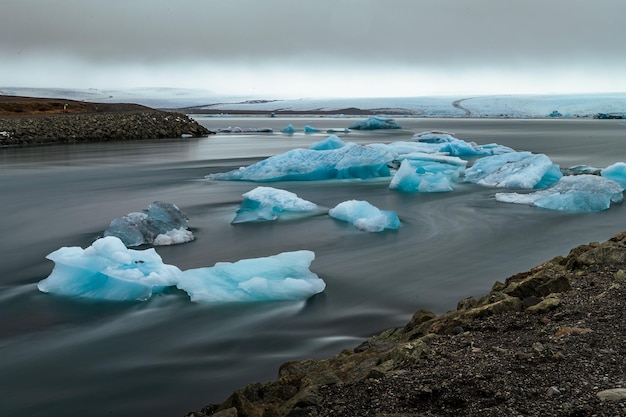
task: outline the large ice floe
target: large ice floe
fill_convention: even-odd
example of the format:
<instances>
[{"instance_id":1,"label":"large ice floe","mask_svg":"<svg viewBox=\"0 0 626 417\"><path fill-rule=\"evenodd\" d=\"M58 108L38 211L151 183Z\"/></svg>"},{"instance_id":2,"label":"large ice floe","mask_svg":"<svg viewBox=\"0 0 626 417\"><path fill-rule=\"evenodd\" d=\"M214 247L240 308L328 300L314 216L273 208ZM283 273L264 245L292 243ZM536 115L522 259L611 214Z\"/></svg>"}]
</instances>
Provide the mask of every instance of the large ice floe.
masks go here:
<instances>
[{"instance_id":1,"label":"large ice floe","mask_svg":"<svg viewBox=\"0 0 626 417\"><path fill-rule=\"evenodd\" d=\"M370 117L364 120L355 122L349 126L349 129L360 130L366 130L389 129L400 129L402 128L394 119L390 118L385 118L379 117L373 116L375 117Z\"/></svg>"},{"instance_id":2,"label":"large ice floe","mask_svg":"<svg viewBox=\"0 0 626 417\"><path fill-rule=\"evenodd\" d=\"M285 190L268 187L256 187L256 188L242 195L244 199L232 223L256 222L261 221L271 221L279 219L290 219L303 217L318 214L324 211L316 204L300 198L294 193Z\"/></svg>"},{"instance_id":3,"label":"large ice floe","mask_svg":"<svg viewBox=\"0 0 626 417\"><path fill-rule=\"evenodd\" d=\"M212 267L193 269L182 271L176 266L165 264L153 248L142 250L128 249L120 239L110 236L96 240L89 248L63 247L49 254L47 258L55 262L55 267L50 275L38 283L39 290L43 292L88 299L115 301L143 301L155 294L161 293L168 287L177 287L187 292L192 301L207 302L239 302L262 301L303 300L325 290L325 282L308 268L315 257L313 252L304 250L284 253L262 258L240 260L234 263L219 263Z\"/></svg>"},{"instance_id":4,"label":"large ice floe","mask_svg":"<svg viewBox=\"0 0 626 417\"><path fill-rule=\"evenodd\" d=\"M457 157L453 157L442 155L437 155L422 153L415 153L406 155L399 168L389 184L389 188L407 192L445 192L454 190L452 183L457 181L464 172L468 162Z\"/></svg>"},{"instance_id":5,"label":"large ice floe","mask_svg":"<svg viewBox=\"0 0 626 417\"><path fill-rule=\"evenodd\" d=\"M182 275L177 287L187 292L192 301L205 302L232 302L304 300L325 290L325 282L314 273L310 271L309 266L316 256L312 251L300 250L262 258L246 259L231 263L221 262L212 267L186 270Z\"/></svg>"},{"instance_id":6,"label":"large ice floe","mask_svg":"<svg viewBox=\"0 0 626 417\"><path fill-rule=\"evenodd\" d=\"M505 188L536 189L544 188L557 182L562 176L559 166L555 164L545 155L522 151L523 152L512 152L480 158L465 172L465 181L486 186Z\"/></svg>"},{"instance_id":7,"label":"large ice floe","mask_svg":"<svg viewBox=\"0 0 626 417\"><path fill-rule=\"evenodd\" d=\"M104 232L104 236L115 236L122 240L126 246L132 247L147 244L158 246L185 243L194 240L193 234L188 228L188 217L176 205L169 203L157 201L149 205L149 207L141 212L133 212L112 221L109 226Z\"/></svg>"},{"instance_id":8,"label":"large ice floe","mask_svg":"<svg viewBox=\"0 0 626 417\"><path fill-rule=\"evenodd\" d=\"M329 211L329 215L334 218L351 223L360 230L370 232L380 232L386 229L398 229L400 226L400 221L397 215L394 211L386 210L381 210L370 203L366 201L352 200L340 203Z\"/></svg>"},{"instance_id":9,"label":"large ice floe","mask_svg":"<svg viewBox=\"0 0 626 417\"><path fill-rule=\"evenodd\" d=\"M309 180L347 179L362 179L391 176L388 164L393 160L393 156L387 152L353 143L349 143L337 149L322 150L308 149L293 149L282 154L273 156L252 165L228 172L208 175L206 179L217 180L268 181Z\"/></svg>"},{"instance_id":10,"label":"large ice floe","mask_svg":"<svg viewBox=\"0 0 626 417\"><path fill-rule=\"evenodd\" d=\"M574 212L589 212L607 210L612 203L620 203L623 199L624 187L614 181L595 175L579 175L565 176L553 185L545 189L526 194L516 193L496 193L495 197L497 201L511 203L524 204L554 210Z\"/></svg>"}]
</instances>

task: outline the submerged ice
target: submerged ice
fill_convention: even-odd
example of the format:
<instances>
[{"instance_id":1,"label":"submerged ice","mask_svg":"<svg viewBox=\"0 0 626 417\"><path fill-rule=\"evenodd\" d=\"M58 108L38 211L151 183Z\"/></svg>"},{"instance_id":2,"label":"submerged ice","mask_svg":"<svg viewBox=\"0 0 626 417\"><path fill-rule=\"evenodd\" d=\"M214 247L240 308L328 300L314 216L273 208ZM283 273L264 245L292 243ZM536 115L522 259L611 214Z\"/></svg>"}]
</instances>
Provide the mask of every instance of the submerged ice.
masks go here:
<instances>
[{"instance_id":1,"label":"submerged ice","mask_svg":"<svg viewBox=\"0 0 626 417\"><path fill-rule=\"evenodd\" d=\"M366 130L389 129L399 129L403 128L392 118L387 118L377 117L373 116L361 121L356 122L350 125L348 129L361 130Z\"/></svg>"},{"instance_id":2,"label":"submerged ice","mask_svg":"<svg viewBox=\"0 0 626 417\"><path fill-rule=\"evenodd\" d=\"M341 203L329 210L329 215L334 218L351 223L360 230L370 232L380 232L386 229L398 229L400 226L400 221L397 215L394 211L386 210L381 210L370 203L366 201L350 200Z\"/></svg>"},{"instance_id":3,"label":"submerged ice","mask_svg":"<svg viewBox=\"0 0 626 417\"><path fill-rule=\"evenodd\" d=\"M154 202L141 212L133 212L112 221L109 226L104 232L104 236L115 236L122 240L126 246L132 247L147 244L151 244L156 246L163 245L170 245L188 242L194 239L193 233L188 228L188 218L176 205L164 202Z\"/></svg>"},{"instance_id":4,"label":"submerged ice","mask_svg":"<svg viewBox=\"0 0 626 417\"><path fill-rule=\"evenodd\" d=\"M212 267L182 271L176 266L165 264L153 248L142 250L128 249L120 239L110 236L96 240L89 248L63 247L46 256L56 264L50 275L38 283L39 290L48 293L89 299L115 301L141 301L149 299L153 294L162 293L165 288L175 286L187 292L192 301L211 302L233 302L291 300L303 300L325 289L325 282L308 269L315 256L313 252L304 250L284 253L264 258L247 259L232 263L219 263Z\"/></svg>"},{"instance_id":5,"label":"submerged ice","mask_svg":"<svg viewBox=\"0 0 626 417\"><path fill-rule=\"evenodd\" d=\"M622 201L624 188L614 181L595 175L579 175L565 176L553 185L545 189L526 194L514 193L497 193L495 197L497 201L511 203L524 204L554 210L576 212L589 212L607 210L612 203L618 203Z\"/></svg>"},{"instance_id":6,"label":"submerged ice","mask_svg":"<svg viewBox=\"0 0 626 417\"><path fill-rule=\"evenodd\" d=\"M238 223L276 220L280 218L293 218L316 214L322 211L317 204L300 198L294 193L285 190L268 187L256 187L256 188L242 195L244 199L232 223Z\"/></svg>"}]
</instances>

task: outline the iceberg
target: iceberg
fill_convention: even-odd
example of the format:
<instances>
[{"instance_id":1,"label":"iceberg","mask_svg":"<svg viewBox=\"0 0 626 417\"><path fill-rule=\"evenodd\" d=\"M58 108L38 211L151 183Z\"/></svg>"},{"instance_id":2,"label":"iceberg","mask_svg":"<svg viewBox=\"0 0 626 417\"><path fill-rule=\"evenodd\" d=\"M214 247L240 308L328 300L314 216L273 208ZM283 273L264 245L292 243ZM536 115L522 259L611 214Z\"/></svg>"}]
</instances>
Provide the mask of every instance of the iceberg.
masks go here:
<instances>
[{"instance_id":1,"label":"iceberg","mask_svg":"<svg viewBox=\"0 0 626 417\"><path fill-rule=\"evenodd\" d=\"M332 134L339 133L343 133L345 134L350 133L350 130L346 128L330 128L326 130L326 133Z\"/></svg>"},{"instance_id":2,"label":"iceberg","mask_svg":"<svg viewBox=\"0 0 626 417\"><path fill-rule=\"evenodd\" d=\"M391 118L371 117L367 118L367 119L360 121L354 123L349 126L349 129L360 130L366 130L389 129L399 129L403 128L393 119Z\"/></svg>"},{"instance_id":3,"label":"iceberg","mask_svg":"<svg viewBox=\"0 0 626 417\"><path fill-rule=\"evenodd\" d=\"M287 134L294 134L296 131L295 127L291 124L289 124L289 125L281 129L281 132Z\"/></svg>"},{"instance_id":4,"label":"iceberg","mask_svg":"<svg viewBox=\"0 0 626 417\"><path fill-rule=\"evenodd\" d=\"M188 218L176 205L169 203L157 201L149 205L149 207L141 212L134 212L113 220L104 232L104 236L113 236L117 237L123 241L125 245L131 247L145 244L160 245L170 245L184 243L194 240L193 234L188 228Z\"/></svg>"},{"instance_id":5,"label":"iceberg","mask_svg":"<svg viewBox=\"0 0 626 417\"><path fill-rule=\"evenodd\" d=\"M587 165L576 165L562 170L564 175L579 175L583 174L596 175L600 175L602 169Z\"/></svg>"},{"instance_id":6,"label":"iceberg","mask_svg":"<svg viewBox=\"0 0 626 417\"><path fill-rule=\"evenodd\" d=\"M316 133L321 132L321 130L308 125L307 124L304 128L304 130L305 134Z\"/></svg>"},{"instance_id":7,"label":"iceberg","mask_svg":"<svg viewBox=\"0 0 626 417\"><path fill-rule=\"evenodd\" d=\"M325 150L295 149L282 154L273 156L250 166L224 173L211 174L204 178L211 180L231 180L267 182L271 181L349 179L364 179L390 176L390 171L387 164L393 160L393 156L387 152L366 146L350 143L338 149Z\"/></svg>"},{"instance_id":8,"label":"iceberg","mask_svg":"<svg viewBox=\"0 0 626 417\"><path fill-rule=\"evenodd\" d=\"M534 154L530 152L511 152L498 155L489 156L478 159L465 173L465 181L482 185L495 187L531 189L536 188L544 188L557 182L562 176L559 166L555 164L544 154Z\"/></svg>"},{"instance_id":9,"label":"iceberg","mask_svg":"<svg viewBox=\"0 0 626 417\"><path fill-rule=\"evenodd\" d=\"M400 221L397 215L394 211L381 210L366 201L351 200L340 203L329 211L329 215L334 218L351 223L360 230L370 232L380 232L386 229L398 229L400 225Z\"/></svg>"},{"instance_id":10,"label":"iceberg","mask_svg":"<svg viewBox=\"0 0 626 417\"><path fill-rule=\"evenodd\" d=\"M477 157L496 155L515 152L517 151L505 146L496 144L479 145L459 139L450 137L450 140L429 142L419 141L401 141L384 144L379 143L367 145L377 149L382 149L395 154L396 159L401 160L408 154L415 153L420 153L439 154L460 157Z\"/></svg>"},{"instance_id":11,"label":"iceberg","mask_svg":"<svg viewBox=\"0 0 626 417\"><path fill-rule=\"evenodd\" d=\"M183 272L176 287L189 293L191 301L198 302L213 302L217 303L232 302L279 301L304 300L325 290L326 283L308 268L315 257L312 251L302 250L292 252L285 252L277 255L261 258L241 260L233 263L221 262L216 264L212 267L192 269Z\"/></svg>"},{"instance_id":12,"label":"iceberg","mask_svg":"<svg viewBox=\"0 0 626 417\"><path fill-rule=\"evenodd\" d=\"M438 155L422 154L408 154L401 164L398 170L390 182L389 188L407 192L447 192L453 190L452 182L457 181L460 175L464 173L467 162L458 158Z\"/></svg>"},{"instance_id":13,"label":"iceberg","mask_svg":"<svg viewBox=\"0 0 626 417\"><path fill-rule=\"evenodd\" d=\"M319 206L314 203L300 198L295 194L285 190L268 187L258 187L242 195L244 199L234 219L231 223L235 224L238 223L264 221L272 221L281 218L293 218L317 214L322 211Z\"/></svg>"},{"instance_id":14,"label":"iceberg","mask_svg":"<svg viewBox=\"0 0 626 417\"><path fill-rule=\"evenodd\" d=\"M603 177L614 181L621 185L624 188L626 188L626 163L622 162L618 162L601 170L600 175Z\"/></svg>"},{"instance_id":15,"label":"iceberg","mask_svg":"<svg viewBox=\"0 0 626 417\"><path fill-rule=\"evenodd\" d=\"M526 194L514 193L497 193L495 197L497 201L511 203L524 204L554 210L574 212L589 212L600 211L608 209L612 203L620 203L623 199L624 187L614 181L595 175L582 174L573 176L565 176L549 188Z\"/></svg>"},{"instance_id":16,"label":"iceberg","mask_svg":"<svg viewBox=\"0 0 626 417\"><path fill-rule=\"evenodd\" d=\"M83 298L114 301L124 301L147 300L155 293L162 292L165 287L176 285L181 272L177 267L164 264L154 248L143 250L127 249L124 243L117 237L109 236L97 240L89 247L85 249L78 247L63 247L49 254L46 258L54 261L55 267L49 276L38 283L38 289L43 292Z\"/></svg>"},{"instance_id":17,"label":"iceberg","mask_svg":"<svg viewBox=\"0 0 626 417\"><path fill-rule=\"evenodd\" d=\"M309 147L309 149L316 150L329 150L343 148L346 144L338 136L334 135L330 135L329 137L324 140L312 143Z\"/></svg>"},{"instance_id":18,"label":"iceberg","mask_svg":"<svg viewBox=\"0 0 626 417\"><path fill-rule=\"evenodd\" d=\"M228 302L303 300L325 290L325 282L308 269L315 256L313 252L304 250L284 253L264 258L247 259L232 263L219 263L214 266L183 271L172 265L164 264L154 248L143 250L128 249L120 239L110 236L96 240L89 248L63 247L49 254L47 258L55 262L55 267L49 276L38 283L38 289L42 292L87 299L111 301L145 301L169 287L177 287L187 292L192 301L221 303Z\"/></svg>"}]
</instances>

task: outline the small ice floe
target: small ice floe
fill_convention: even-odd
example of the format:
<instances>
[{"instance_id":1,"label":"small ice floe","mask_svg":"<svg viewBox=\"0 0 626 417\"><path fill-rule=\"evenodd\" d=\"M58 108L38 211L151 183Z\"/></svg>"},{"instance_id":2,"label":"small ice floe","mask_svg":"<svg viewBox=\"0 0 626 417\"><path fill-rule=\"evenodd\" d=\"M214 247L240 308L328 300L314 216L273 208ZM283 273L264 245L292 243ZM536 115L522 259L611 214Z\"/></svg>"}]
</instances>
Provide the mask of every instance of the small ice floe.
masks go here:
<instances>
[{"instance_id":1,"label":"small ice floe","mask_svg":"<svg viewBox=\"0 0 626 417\"><path fill-rule=\"evenodd\" d=\"M352 200L340 203L329 211L329 215L333 218L351 223L360 230L370 232L380 232L386 229L398 229L400 226L400 221L397 215L394 211L386 210L381 210L366 201Z\"/></svg>"},{"instance_id":2,"label":"small ice floe","mask_svg":"<svg viewBox=\"0 0 626 417\"><path fill-rule=\"evenodd\" d=\"M516 193L499 193L495 195L496 200L501 202L522 204L559 211L578 212L589 212L600 211L608 209L612 203L618 203L622 201L624 188L616 182L600 176L582 174L584 175L565 176L553 185L545 189L526 194Z\"/></svg>"},{"instance_id":3,"label":"small ice floe","mask_svg":"<svg viewBox=\"0 0 626 417\"><path fill-rule=\"evenodd\" d=\"M300 198L294 193L285 190L268 187L256 187L256 188L242 195L244 199L234 219L231 223L235 224L248 222L271 221L279 219L291 219L304 217L319 214L324 211L316 204Z\"/></svg>"}]
</instances>

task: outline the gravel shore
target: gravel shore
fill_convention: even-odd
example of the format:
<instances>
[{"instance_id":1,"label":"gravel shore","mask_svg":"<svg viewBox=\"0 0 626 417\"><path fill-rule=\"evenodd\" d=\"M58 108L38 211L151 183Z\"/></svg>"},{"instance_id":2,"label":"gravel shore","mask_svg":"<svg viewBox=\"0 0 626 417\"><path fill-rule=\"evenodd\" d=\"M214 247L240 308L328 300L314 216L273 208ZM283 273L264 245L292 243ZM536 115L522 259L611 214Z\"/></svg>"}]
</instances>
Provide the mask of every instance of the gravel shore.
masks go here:
<instances>
[{"instance_id":1,"label":"gravel shore","mask_svg":"<svg viewBox=\"0 0 626 417\"><path fill-rule=\"evenodd\" d=\"M66 101L54 99L38 99L0 96L0 146L23 146L64 143L173 138L207 136L210 132L185 114L157 110L142 106L122 103L118 104L107 103L103 104Z\"/></svg>"},{"instance_id":2,"label":"gravel shore","mask_svg":"<svg viewBox=\"0 0 626 417\"><path fill-rule=\"evenodd\" d=\"M626 323L624 315L626 304L626 231L603 243L592 243L573 249L567 257L557 257L529 271L496 283L490 293L479 299L461 300L456 310L437 316L427 311L418 311L404 328L389 330L369 339L363 344L327 360L306 360L289 362L281 366L277 380L265 384L253 383L237 391L223 403L189 413L189 417L350 416L394 417L471 416L599 416L614 417L626 415Z\"/></svg>"}]
</instances>

